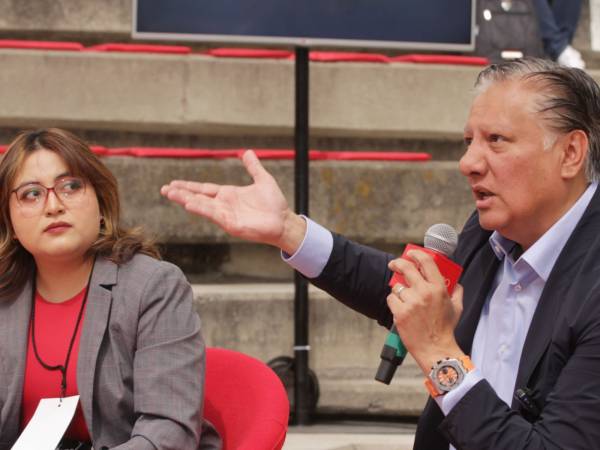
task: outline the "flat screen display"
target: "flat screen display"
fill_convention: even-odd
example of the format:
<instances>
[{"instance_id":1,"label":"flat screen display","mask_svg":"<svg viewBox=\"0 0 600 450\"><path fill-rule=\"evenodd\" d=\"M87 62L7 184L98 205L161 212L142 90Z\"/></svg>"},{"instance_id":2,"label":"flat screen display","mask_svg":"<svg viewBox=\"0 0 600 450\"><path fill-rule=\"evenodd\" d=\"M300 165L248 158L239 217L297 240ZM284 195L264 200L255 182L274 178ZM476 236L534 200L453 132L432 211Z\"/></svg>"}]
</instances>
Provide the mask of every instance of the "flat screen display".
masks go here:
<instances>
[{"instance_id":1,"label":"flat screen display","mask_svg":"<svg viewBox=\"0 0 600 450\"><path fill-rule=\"evenodd\" d=\"M133 38L251 44L298 45L302 46L363 47L468 51L474 49L475 0L133 0Z\"/></svg>"}]
</instances>

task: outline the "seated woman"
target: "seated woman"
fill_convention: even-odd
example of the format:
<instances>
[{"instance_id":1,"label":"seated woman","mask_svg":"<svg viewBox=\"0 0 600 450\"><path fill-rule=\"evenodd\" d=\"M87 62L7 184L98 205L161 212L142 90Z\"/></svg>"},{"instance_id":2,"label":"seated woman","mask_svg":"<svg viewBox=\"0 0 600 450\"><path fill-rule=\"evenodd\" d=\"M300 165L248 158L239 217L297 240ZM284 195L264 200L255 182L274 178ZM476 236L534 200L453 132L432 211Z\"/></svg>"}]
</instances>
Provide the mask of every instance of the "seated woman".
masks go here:
<instances>
[{"instance_id":1,"label":"seated woman","mask_svg":"<svg viewBox=\"0 0 600 450\"><path fill-rule=\"evenodd\" d=\"M215 432L201 417L203 394L204 348L199 319L192 306L192 291L182 272L172 264L158 260L158 250L137 230L126 230L119 225L119 201L116 180L85 143L66 131L48 129L22 133L13 141L0 163L0 381L0 450L9 449L29 422L41 399L80 395L79 405L59 448L134 449L217 449L222 446Z\"/></svg>"}]
</instances>

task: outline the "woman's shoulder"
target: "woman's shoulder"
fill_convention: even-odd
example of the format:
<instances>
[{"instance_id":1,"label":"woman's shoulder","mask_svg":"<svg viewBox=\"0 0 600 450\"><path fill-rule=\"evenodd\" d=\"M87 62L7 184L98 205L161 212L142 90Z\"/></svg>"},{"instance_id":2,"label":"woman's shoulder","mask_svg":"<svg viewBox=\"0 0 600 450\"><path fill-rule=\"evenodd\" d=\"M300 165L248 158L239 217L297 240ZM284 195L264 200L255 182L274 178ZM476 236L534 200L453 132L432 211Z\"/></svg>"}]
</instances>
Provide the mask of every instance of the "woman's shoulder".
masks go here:
<instances>
[{"instance_id":1,"label":"woman's shoulder","mask_svg":"<svg viewBox=\"0 0 600 450\"><path fill-rule=\"evenodd\" d=\"M151 256L139 253L137 253L127 262L121 264L118 270L125 271L144 271L157 272L155 271L164 272L175 272L182 273L178 266L166 261L157 259Z\"/></svg>"},{"instance_id":2,"label":"woman's shoulder","mask_svg":"<svg viewBox=\"0 0 600 450\"><path fill-rule=\"evenodd\" d=\"M144 254L138 253L133 256L130 260L117 266L117 284L129 284L129 281L141 286L163 282L168 279L175 279L179 281L187 282L185 276L179 267L167 261L159 260L155 258Z\"/></svg>"}]
</instances>

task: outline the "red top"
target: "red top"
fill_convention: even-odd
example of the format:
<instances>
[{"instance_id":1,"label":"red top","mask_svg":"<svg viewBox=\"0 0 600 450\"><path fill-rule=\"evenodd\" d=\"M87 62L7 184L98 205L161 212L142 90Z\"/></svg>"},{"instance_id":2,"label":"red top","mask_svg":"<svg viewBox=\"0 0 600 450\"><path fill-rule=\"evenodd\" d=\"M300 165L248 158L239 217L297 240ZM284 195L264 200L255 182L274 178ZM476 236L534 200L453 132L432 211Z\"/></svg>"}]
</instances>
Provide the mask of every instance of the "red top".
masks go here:
<instances>
[{"instance_id":1,"label":"red top","mask_svg":"<svg viewBox=\"0 0 600 450\"><path fill-rule=\"evenodd\" d=\"M68 349L76 324L78 316L85 294L85 289L69 300L59 303L52 303L45 300L37 292L35 300L35 334L38 353L44 363L51 366L64 364ZM37 408L39 401L43 398L56 398L60 396L61 374L59 370L51 371L44 368L38 361L34 353L30 327L23 391L23 396L21 414L21 429L25 428ZM67 370L67 382L66 397L79 394L76 376L81 331L83 327L83 316L73 346ZM79 404L72 422L64 436L68 438L87 442L91 441L81 408Z\"/></svg>"}]
</instances>

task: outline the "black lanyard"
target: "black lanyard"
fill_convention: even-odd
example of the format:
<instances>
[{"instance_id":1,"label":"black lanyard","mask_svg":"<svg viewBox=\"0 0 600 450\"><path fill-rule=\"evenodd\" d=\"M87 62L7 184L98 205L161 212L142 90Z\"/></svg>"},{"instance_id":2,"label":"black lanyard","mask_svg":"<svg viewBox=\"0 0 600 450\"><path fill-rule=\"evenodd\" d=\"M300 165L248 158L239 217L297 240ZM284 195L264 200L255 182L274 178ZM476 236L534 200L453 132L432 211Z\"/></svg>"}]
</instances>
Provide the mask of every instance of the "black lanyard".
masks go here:
<instances>
[{"instance_id":1,"label":"black lanyard","mask_svg":"<svg viewBox=\"0 0 600 450\"><path fill-rule=\"evenodd\" d=\"M35 314L36 280L36 274L34 270L33 277L32 302L30 318L31 328L31 338L35 356L40 365L47 370L51 371L60 370L62 377L60 392L60 399L64 398L66 394L67 384L67 370L72 350L77 333L83 314L88 295L95 262L95 260L89 275L89 277L84 297L80 309L75 327L69 345L64 364L51 366L45 363L41 358L38 352L35 337Z\"/></svg>"}]
</instances>

